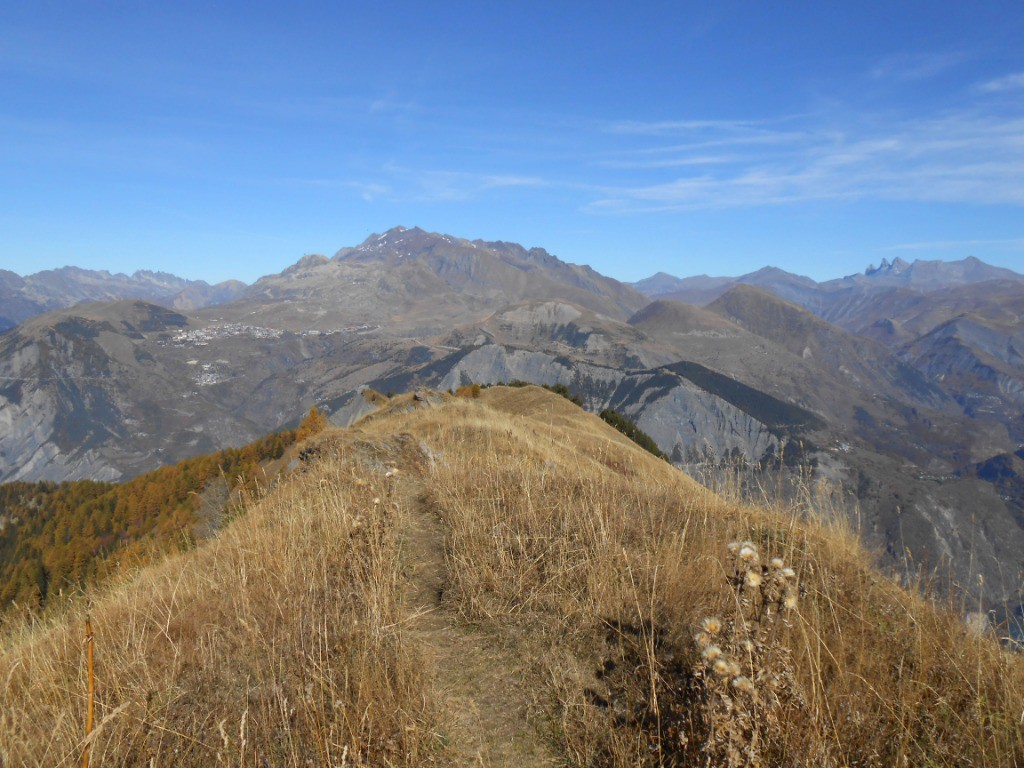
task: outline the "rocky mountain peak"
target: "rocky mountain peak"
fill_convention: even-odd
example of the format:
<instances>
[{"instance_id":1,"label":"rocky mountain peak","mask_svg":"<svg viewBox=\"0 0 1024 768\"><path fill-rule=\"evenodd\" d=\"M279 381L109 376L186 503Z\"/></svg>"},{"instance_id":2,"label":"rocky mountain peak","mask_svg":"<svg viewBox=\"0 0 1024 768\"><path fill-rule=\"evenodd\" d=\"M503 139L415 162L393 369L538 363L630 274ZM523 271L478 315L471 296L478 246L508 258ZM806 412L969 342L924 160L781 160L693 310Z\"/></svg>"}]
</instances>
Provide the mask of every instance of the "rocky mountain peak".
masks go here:
<instances>
[{"instance_id":1,"label":"rocky mountain peak","mask_svg":"<svg viewBox=\"0 0 1024 768\"><path fill-rule=\"evenodd\" d=\"M913 265L899 257L896 257L891 263L884 257L879 266L869 265L864 272L865 276L884 275L896 275L900 274Z\"/></svg>"},{"instance_id":2,"label":"rocky mountain peak","mask_svg":"<svg viewBox=\"0 0 1024 768\"><path fill-rule=\"evenodd\" d=\"M928 291L994 280L1021 282L1024 276L1005 268L992 266L972 256L956 261L928 260L917 259L910 263L898 257L891 262L884 258L878 267L869 266L862 275L855 275L840 281L831 281L822 285L839 287L856 283L867 286L904 286L920 291Z\"/></svg>"},{"instance_id":3,"label":"rocky mountain peak","mask_svg":"<svg viewBox=\"0 0 1024 768\"><path fill-rule=\"evenodd\" d=\"M296 263L284 270L282 274L289 275L312 269L330 261L326 256L319 254L307 254L297 261Z\"/></svg>"},{"instance_id":4,"label":"rocky mountain peak","mask_svg":"<svg viewBox=\"0 0 1024 768\"><path fill-rule=\"evenodd\" d=\"M399 225L379 234L374 232L358 246L342 248L333 257L335 261L373 261L377 260L396 261L414 258L440 250L445 250L455 247L476 247L459 238L426 231L418 227L408 228Z\"/></svg>"}]
</instances>

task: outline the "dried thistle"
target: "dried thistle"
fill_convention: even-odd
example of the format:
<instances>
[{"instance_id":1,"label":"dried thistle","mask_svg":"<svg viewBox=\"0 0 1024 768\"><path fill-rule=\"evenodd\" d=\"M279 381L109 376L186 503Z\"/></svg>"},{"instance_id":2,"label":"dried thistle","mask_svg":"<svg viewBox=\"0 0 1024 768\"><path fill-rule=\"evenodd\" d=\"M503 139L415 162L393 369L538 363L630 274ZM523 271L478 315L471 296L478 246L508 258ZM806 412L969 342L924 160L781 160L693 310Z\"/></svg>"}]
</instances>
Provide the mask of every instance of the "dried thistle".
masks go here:
<instances>
[{"instance_id":1,"label":"dried thistle","mask_svg":"<svg viewBox=\"0 0 1024 768\"><path fill-rule=\"evenodd\" d=\"M702 623L702 627L704 631L711 635L718 634L722 628L722 622L718 617L712 616L704 619Z\"/></svg>"},{"instance_id":2,"label":"dried thistle","mask_svg":"<svg viewBox=\"0 0 1024 768\"><path fill-rule=\"evenodd\" d=\"M728 548L734 559L734 569L729 581L738 594L732 614L704 619L695 637L702 654L695 676L706 689L708 733L702 750L706 757L705 768L723 766L738 768L764 764L766 750L779 736L786 709L799 709L803 704L790 664L791 655L781 628L789 627L788 613L796 609L796 574L780 557L774 557L763 567L756 545L748 541L740 544L732 541Z\"/></svg>"},{"instance_id":3,"label":"dried thistle","mask_svg":"<svg viewBox=\"0 0 1024 768\"><path fill-rule=\"evenodd\" d=\"M734 678L731 684L735 689L748 694L752 694L755 690L752 681L747 677L742 675Z\"/></svg>"},{"instance_id":4,"label":"dried thistle","mask_svg":"<svg viewBox=\"0 0 1024 768\"><path fill-rule=\"evenodd\" d=\"M720 647L716 645L709 645L702 651L702 658L707 662L713 662L722 655L722 651Z\"/></svg>"}]
</instances>

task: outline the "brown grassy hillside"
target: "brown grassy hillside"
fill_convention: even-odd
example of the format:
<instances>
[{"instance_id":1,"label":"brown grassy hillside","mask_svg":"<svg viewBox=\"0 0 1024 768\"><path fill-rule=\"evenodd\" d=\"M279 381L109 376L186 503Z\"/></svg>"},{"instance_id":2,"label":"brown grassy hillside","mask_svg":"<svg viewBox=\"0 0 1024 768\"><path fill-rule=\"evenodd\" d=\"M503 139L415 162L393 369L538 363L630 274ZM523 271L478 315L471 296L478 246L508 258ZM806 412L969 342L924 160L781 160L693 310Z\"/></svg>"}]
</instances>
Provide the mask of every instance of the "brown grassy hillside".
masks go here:
<instances>
[{"instance_id":1,"label":"brown grassy hillside","mask_svg":"<svg viewBox=\"0 0 1024 768\"><path fill-rule=\"evenodd\" d=\"M86 691L82 631L87 610L95 628L98 731L91 737L92 765L138 765L877 766L1024 766L1024 672L1020 659L874 571L853 534L779 510L755 509L724 501L565 400L537 388L485 390L478 399L399 396L353 428L314 437L309 462L215 537L190 553L173 556L40 625L11 628L0 641L0 765L70 765L81 761Z\"/></svg>"}]
</instances>

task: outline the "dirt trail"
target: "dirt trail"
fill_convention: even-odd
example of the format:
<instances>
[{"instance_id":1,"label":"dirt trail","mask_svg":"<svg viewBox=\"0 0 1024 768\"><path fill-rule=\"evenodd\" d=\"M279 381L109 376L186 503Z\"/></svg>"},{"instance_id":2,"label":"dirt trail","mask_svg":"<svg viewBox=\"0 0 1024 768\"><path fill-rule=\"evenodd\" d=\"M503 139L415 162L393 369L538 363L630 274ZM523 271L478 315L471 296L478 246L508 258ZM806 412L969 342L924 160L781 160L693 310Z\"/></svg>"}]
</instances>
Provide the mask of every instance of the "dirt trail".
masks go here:
<instances>
[{"instance_id":1,"label":"dirt trail","mask_svg":"<svg viewBox=\"0 0 1024 768\"><path fill-rule=\"evenodd\" d=\"M464 626L442 598L446 582L443 527L436 514L413 503L408 510L404 543L409 571L410 584L406 597L406 607L412 617L408 624L411 637L420 644L433 672L433 682L453 719L448 737L450 748L459 766L518 767L523 768L564 765L527 720L528 694L522 674L523 660L488 633Z\"/></svg>"}]
</instances>

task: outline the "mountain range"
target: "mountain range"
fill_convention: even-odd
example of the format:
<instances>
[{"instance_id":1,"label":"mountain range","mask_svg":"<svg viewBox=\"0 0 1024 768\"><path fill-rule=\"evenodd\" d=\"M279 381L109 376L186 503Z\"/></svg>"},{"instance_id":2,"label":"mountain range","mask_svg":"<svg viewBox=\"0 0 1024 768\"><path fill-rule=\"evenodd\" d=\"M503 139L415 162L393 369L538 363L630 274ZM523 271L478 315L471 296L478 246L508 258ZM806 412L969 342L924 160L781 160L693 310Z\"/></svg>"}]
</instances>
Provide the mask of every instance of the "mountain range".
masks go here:
<instances>
[{"instance_id":1,"label":"mountain range","mask_svg":"<svg viewBox=\"0 0 1024 768\"><path fill-rule=\"evenodd\" d=\"M1024 555L1024 329L1024 276L970 259L959 262L885 262L858 275L820 283L770 267L739 278L675 278L663 273L630 286L537 249L397 227L330 256L312 255L249 286L236 283L208 286L152 273L107 276L66 268L63 294L52 276L4 277L3 315L16 325L0 336L0 479L122 479L182 458L242 443L299 420L314 404L341 425L366 411L362 388L393 392L520 380L568 387L591 410L613 409L637 423L674 462L711 483L738 465L765 487L782 475L805 477L808 493L836 495L867 541L908 571L950 563L956 584L978 594L977 574L985 576L982 598L996 608L1020 602Z\"/></svg>"},{"instance_id":2,"label":"mountain range","mask_svg":"<svg viewBox=\"0 0 1024 768\"><path fill-rule=\"evenodd\" d=\"M165 272L137 271L130 276L119 273L66 267L58 269L42 271L23 277L6 270L0 270L0 331L6 330L36 315L85 302L113 301L128 298L142 299L181 309L194 309L229 301L237 297L246 286L241 281L229 280L212 286L204 281L187 280Z\"/></svg>"}]
</instances>

